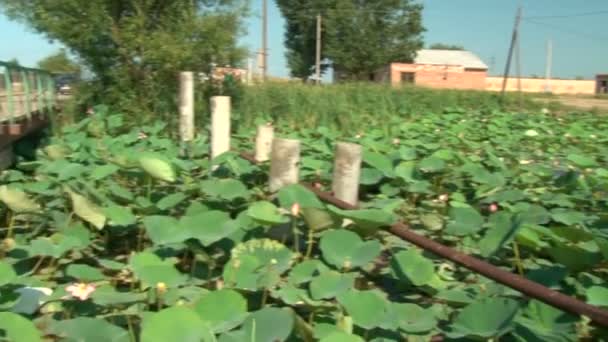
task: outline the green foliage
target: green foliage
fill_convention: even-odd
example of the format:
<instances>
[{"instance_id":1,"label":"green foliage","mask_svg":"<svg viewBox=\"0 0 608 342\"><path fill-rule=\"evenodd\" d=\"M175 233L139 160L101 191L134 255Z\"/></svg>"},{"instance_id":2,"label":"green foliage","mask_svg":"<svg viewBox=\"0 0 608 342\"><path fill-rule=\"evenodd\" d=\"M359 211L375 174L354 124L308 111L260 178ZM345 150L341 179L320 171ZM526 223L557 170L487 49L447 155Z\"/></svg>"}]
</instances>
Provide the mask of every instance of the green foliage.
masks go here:
<instances>
[{"instance_id":1,"label":"green foliage","mask_svg":"<svg viewBox=\"0 0 608 342\"><path fill-rule=\"evenodd\" d=\"M411 62L422 45L421 35L424 30L422 23L422 5L409 0L383 0L371 2L365 2L349 0L317 0L311 1L279 0L277 3L286 21L285 43L287 50L286 55L292 76L306 79L312 74L315 63L316 43L316 14L322 15L322 60L329 60L323 66L323 70L331 65L343 80L368 80L371 74L392 62Z\"/></svg>"},{"instance_id":2,"label":"green foliage","mask_svg":"<svg viewBox=\"0 0 608 342\"><path fill-rule=\"evenodd\" d=\"M428 89L417 87L403 87L399 88L381 84L361 83L330 85L320 87L291 83L267 83L245 89L242 100L234 103L235 126L245 131L254 127L257 122L262 120L274 122L278 127L287 127L292 130L311 129L319 127L326 127L336 132L342 132L351 135L365 132L371 127L383 130L387 135L398 136L398 126L407 121L416 121L421 116L427 116L430 112L439 115L445 111L453 111L468 110L486 114L495 110L522 110L536 114L543 106L536 102L530 97L524 97L523 108L519 107L519 97L508 94L503 104L499 94L481 91L444 90Z\"/></svg>"},{"instance_id":3,"label":"green foliage","mask_svg":"<svg viewBox=\"0 0 608 342\"><path fill-rule=\"evenodd\" d=\"M429 49L438 50L465 50L465 48L463 46L459 45L448 44L440 43L434 43L429 46Z\"/></svg>"},{"instance_id":4,"label":"green foliage","mask_svg":"<svg viewBox=\"0 0 608 342\"><path fill-rule=\"evenodd\" d=\"M44 58L38 62L38 68L50 72L54 74L80 74L81 67L68 56L65 49L61 49L61 50L54 54L48 56Z\"/></svg>"},{"instance_id":5,"label":"green foliage","mask_svg":"<svg viewBox=\"0 0 608 342\"><path fill-rule=\"evenodd\" d=\"M138 0L134 1L98 0L86 2L71 0L52 3L44 0L1 0L0 7L11 18L22 22L51 40L59 42L68 48L95 76L94 82L81 86L77 104L89 106L93 103L105 103L134 116L131 120L144 123L151 115L160 116L170 124L177 107L175 98L178 88L177 72L189 70L208 73L211 63L237 65L244 56L244 50L238 47L237 42L246 8L246 2L239 0L156 1Z\"/></svg>"},{"instance_id":6,"label":"green foliage","mask_svg":"<svg viewBox=\"0 0 608 342\"><path fill-rule=\"evenodd\" d=\"M296 129L283 121L276 125L277 134L302 139L301 180L329 187L335 141L360 142L365 151L359 210L342 210L325 203L302 185L290 185L273 194L267 187L267 165L251 165L234 152L216 159L217 168L211 168L206 137L193 141L195 154L187 158L180 155L180 146L168 137L166 125L156 120L130 130L124 117L97 106L95 115L63 129L36 153L37 161L22 163L0 175L0 340L33 341L52 339L95 341L336 341L429 340L435 336L465 340L571 341L604 339L606 333L583 318L571 316L421 250L387 232L386 228L401 218L411 230L534 280L600 307L607 307L606 263L608 256L606 201L608 188L608 126L603 117L585 113L560 117L539 113L532 114L505 112L491 107L480 109L449 108L424 115L393 115L389 132L368 125L360 136L323 127ZM236 152L250 149L253 130L244 127L231 141ZM297 203L301 211L289 211Z\"/></svg>"}]
</instances>

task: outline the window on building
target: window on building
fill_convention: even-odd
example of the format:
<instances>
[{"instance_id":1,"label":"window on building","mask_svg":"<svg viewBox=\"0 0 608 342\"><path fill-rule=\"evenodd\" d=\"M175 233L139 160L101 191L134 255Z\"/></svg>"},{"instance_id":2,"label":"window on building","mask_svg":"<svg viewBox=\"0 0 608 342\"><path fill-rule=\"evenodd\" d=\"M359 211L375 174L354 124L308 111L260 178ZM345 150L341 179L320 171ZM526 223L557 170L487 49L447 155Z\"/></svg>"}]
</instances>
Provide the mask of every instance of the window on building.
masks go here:
<instances>
[{"instance_id":1,"label":"window on building","mask_svg":"<svg viewBox=\"0 0 608 342\"><path fill-rule=\"evenodd\" d=\"M401 72L401 83L411 83L411 84L415 83L415 73L413 72Z\"/></svg>"}]
</instances>

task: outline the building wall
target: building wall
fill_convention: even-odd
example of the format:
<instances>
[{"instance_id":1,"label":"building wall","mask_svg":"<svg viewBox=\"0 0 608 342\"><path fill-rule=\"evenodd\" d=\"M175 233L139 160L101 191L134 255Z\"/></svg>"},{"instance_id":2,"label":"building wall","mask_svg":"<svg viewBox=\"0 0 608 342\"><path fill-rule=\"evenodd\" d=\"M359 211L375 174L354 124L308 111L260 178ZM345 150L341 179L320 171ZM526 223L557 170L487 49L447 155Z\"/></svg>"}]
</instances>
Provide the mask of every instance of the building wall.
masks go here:
<instances>
[{"instance_id":1,"label":"building wall","mask_svg":"<svg viewBox=\"0 0 608 342\"><path fill-rule=\"evenodd\" d=\"M597 85L595 80L563 80L553 79L549 81L551 92L555 94L595 94ZM538 93L545 92L547 83L545 79L531 78L521 78L522 87L522 91L527 92ZM486 77L486 89L492 91L502 91L503 77ZM518 80L514 78L510 78L507 83L507 91L518 91Z\"/></svg>"},{"instance_id":2,"label":"building wall","mask_svg":"<svg viewBox=\"0 0 608 342\"><path fill-rule=\"evenodd\" d=\"M464 89L471 89L484 90L486 85L486 81L487 72L484 70L468 70L461 66L449 66L412 64L392 63L390 69L390 76L391 84L398 85L402 83L401 79L402 73L415 73L415 84L417 85L435 88Z\"/></svg>"}]
</instances>

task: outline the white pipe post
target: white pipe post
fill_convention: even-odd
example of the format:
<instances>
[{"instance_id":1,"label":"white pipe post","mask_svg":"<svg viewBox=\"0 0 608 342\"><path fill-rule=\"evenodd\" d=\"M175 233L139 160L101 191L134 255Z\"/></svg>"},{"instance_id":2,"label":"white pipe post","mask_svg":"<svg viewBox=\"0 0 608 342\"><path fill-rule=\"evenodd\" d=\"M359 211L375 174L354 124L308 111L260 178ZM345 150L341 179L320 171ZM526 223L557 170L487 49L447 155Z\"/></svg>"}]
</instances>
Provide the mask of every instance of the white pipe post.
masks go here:
<instances>
[{"instance_id":1,"label":"white pipe post","mask_svg":"<svg viewBox=\"0 0 608 342\"><path fill-rule=\"evenodd\" d=\"M298 140L285 139L275 138L272 143L271 163L270 172L270 182L269 186L271 192L276 192L286 185L297 184L299 180L300 145Z\"/></svg>"},{"instance_id":2,"label":"white pipe post","mask_svg":"<svg viewBox=\"0 0 608 342\"><path fill-rule=\"evenodd\" d=\"M222 154L230 150L230 146L231 124L230 120L231 110L231 98L228 96L215 96L211 98L211 109L212 113L211 124L211 158L213 159Z\"/></svg>"},{"instance_id":3,"label":"white pipe post","mask_svg":"<svg viewBox=\"0 0 608 342\"><path fill-rule=\"evenodd\" d=\"M272 151L272 144L274 137L274 128L271 123L266 124L258 126L257 130L256 143L255 156L255 160L259 162L264 162L270 160L270 156Z\"/></svg>"},{"instance_id":4,"label":"white pipe post","mask_svg":"<svg viewBox=\"0 0 608 342\"><path fill-rule=\"evenodd\" d=\"M182 142L191 142L194 138L194 76L193 72L181 72L180 75L180 138Z\"/></svg>"},{"instance_id":5,"label":"white pipe post","mask_svg":"<svg viewBox=\"0 0 608 342\"><path fill-rule=\"evenodd\" d=\"M336 151L332 185L332 189L335 197L354 206L358 205L359 187L361 170L362 156L362 147L357 144L341 142L336 145Z\"/></svg>"}]
</instances>

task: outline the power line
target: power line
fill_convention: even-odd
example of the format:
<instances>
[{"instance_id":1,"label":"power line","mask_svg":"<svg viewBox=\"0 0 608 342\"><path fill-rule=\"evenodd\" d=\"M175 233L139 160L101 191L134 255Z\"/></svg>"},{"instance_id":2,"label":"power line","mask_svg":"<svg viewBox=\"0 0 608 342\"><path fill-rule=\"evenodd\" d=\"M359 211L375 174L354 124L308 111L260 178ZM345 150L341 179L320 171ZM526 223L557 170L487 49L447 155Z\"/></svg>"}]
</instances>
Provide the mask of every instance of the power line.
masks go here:
<instances>
[{"instance_id":1,"label":"power line","mask_svg":"<svg viewBox=\"0 0 608 342\"><path fill-rule=\"evenodd\" d=\"M560 26L541 22L524 18L522 20L528 23L535 24L533 25L543 26L557 30L566 33L573 35L577 35L595 41L600 40L604 43L608 41L608 36L599 35L595 35L570 29L566 29Z\"/></svg>"},{"instance_id":2,"label":"power line","mask_svg":"<svg viewBox=\"0 0 608 342\"><path fill-rule=\"evenodd\" d=\"M527 17L524 19L553 19L568 18L581 17L592 16L608 14L608 10L603 10L599 11L587 12L564 15L560 15L540 16L533 16Z\"/></svg>"}]
</instances>

